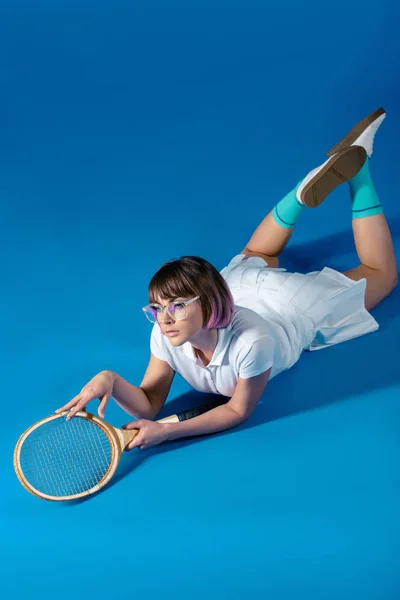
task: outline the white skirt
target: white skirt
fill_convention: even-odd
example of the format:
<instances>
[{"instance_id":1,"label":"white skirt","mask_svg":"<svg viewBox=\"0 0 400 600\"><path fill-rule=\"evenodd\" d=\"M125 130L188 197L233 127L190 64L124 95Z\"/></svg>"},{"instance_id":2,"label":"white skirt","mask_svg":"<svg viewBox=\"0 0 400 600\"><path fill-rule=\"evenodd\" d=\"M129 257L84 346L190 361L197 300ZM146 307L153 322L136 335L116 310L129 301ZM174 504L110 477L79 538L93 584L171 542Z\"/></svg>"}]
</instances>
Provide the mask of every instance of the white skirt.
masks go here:
<instances>
[{"instance_id":1,"label":"white skirt","mask_svg":"<svg viewBox=\"0 0 400 600\"><path fill-rule=\"evenodd\" d=\"M288 272L284 269L269 268L261 257L248 257L241 254L232 258L228 266L221 271L231 290L236 304L251 308L268 319L272 310L283 317L298 318L296 329L298 334L297 353L303 350L319 350L363 335L377 330L379 325L365 307L366 278L355 282L338 271L327 267L321 270L305 274Z\"/></svg>"}]
</instances>

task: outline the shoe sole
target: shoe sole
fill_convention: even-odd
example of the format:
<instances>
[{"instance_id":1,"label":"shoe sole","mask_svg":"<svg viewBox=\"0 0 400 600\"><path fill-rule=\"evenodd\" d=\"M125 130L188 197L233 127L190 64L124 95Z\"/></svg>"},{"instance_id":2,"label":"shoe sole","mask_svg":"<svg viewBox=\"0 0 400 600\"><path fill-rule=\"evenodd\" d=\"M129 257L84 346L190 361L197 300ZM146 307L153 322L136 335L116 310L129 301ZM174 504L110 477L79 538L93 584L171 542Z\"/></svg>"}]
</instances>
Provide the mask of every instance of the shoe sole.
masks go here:
<instances>
[{"instance_id":1,"label":"shoe sole","mask_svg":"<svg viewBox=\"0 0 400 600\"><path fill-rule=\"evenodd\" d=\"M383 108L380 108L375 111L357 123L344 138L335 145L327 154L328 157L332 156L336 153L352 145L357 139L375 120L386 112Z\"/></svg>"},{"instance_id":2,"label":"shoe sole","mask_svg":"<svg viewBox=\"0 0 400 600\"><path fill-rule=\"evenodd\" d=\"M301 201L306 207L313 208L318 207L332 191L341 184L353 178L359 171L365 163L367 156L365 148L358 146L350 146L329 159L325 165L304 187L300 195Z\"/></svg>"}]
</instances>

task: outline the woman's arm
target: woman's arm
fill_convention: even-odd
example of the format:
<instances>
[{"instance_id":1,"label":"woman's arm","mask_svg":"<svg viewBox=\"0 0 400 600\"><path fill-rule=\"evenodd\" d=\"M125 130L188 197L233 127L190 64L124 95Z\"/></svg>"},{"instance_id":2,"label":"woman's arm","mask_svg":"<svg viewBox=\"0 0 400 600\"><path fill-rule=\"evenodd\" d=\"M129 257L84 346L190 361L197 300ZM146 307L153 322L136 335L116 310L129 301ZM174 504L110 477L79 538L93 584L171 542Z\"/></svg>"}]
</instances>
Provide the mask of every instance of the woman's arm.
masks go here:
<instances>
[{"instance_id":1,"label":"woman's arm","mask_svg":"<svg viewBox=\"0 0 400 600\"><path fill-rule=\"evenodd\" d=\"M140 386L134 386L111 370L102 371L93 377L72 400L56 410L56 413L69 411L67 418L69 420L78 412L85 409L87 404L96 397L101 400L98 410L98 415L104 419L104 410L109 400L112 396L120 406L128 413L137 418L153 419L158 414L168 395L175 372L168 363L152 355L142 382Z\"/></svg>"},{"instance_id":2,"label":"woman's arm","mask_svg":"<svg viewBox=\"0 0 400 600\"><path fill-rule=\"evenodd\" d=\"M124 410L129 414L140 419L153 419L158 414L165 402L169 392L175 373L169 364L159 359L152 354L146 371L140 386L134 386L124 379L115 373L112 373L114 378L112 396L121 407Z\"/></svg>"},{"instance_id":3,"label":"woman's arm","mask_svg":"<svg viewBox=\"0 0 400 600\"><path fill-rule=\"evenodd\" d=\"M257 376L247 379L239 378L237 385L230 401L226 404L215 408L195 418L177 423L164 423L166 439L170 441L184 437L213 433L235 427L247 420L254 410L265 389L271 370L271 369Z\"/></svg>"}]
</instances>

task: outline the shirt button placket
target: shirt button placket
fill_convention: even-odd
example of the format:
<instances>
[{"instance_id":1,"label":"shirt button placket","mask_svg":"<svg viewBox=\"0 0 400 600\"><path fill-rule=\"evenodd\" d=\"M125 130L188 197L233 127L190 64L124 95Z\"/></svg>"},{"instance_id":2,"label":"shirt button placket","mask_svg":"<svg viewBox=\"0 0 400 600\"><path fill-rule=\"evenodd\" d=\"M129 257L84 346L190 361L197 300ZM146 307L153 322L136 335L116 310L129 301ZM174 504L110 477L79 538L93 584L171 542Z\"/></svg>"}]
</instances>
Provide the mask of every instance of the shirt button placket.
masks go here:
<instances>
[{"instance_id":1,"label":"shirt button placket","mask_svg":"<svg viewBox=\"0 0 400 600\"><path fill-rule=\"evenodd\" d=\"M213 368L208 366L206 367L207 377L212 388L217 395L218 393L218 391L215 384L213 376Z\"/></svg>"}]
</instances>

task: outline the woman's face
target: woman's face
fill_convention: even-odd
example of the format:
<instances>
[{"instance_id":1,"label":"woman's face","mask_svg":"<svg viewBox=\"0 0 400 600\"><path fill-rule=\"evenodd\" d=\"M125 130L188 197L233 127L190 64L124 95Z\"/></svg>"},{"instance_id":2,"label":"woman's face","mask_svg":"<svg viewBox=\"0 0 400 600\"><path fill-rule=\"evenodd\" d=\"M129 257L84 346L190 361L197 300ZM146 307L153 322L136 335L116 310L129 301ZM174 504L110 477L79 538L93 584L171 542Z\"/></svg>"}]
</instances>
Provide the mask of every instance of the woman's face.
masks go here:
<instances>
[{"instance_id":1,"label":"woman's face","mask_svg":"<svg viewBox=\"0 0 400 600\"><path fill-rule=\"evenodd\" d=\"M161 331L168 339L172 346L180 346L194 337L202 331L203 327L203 315L200 300L198 299L186 306L186 316L182 319L174 319L165 308L158 318L158 322ZM164 307L170 303L174 304L191 300L191 297L165 298L158 297L156 301L159 305Z\"/></svg>"}]
</instances>

